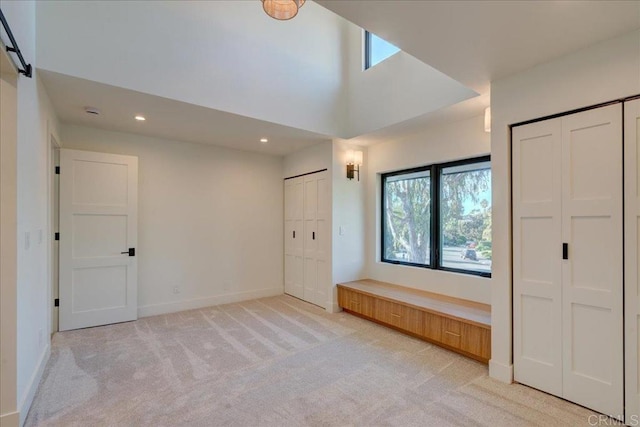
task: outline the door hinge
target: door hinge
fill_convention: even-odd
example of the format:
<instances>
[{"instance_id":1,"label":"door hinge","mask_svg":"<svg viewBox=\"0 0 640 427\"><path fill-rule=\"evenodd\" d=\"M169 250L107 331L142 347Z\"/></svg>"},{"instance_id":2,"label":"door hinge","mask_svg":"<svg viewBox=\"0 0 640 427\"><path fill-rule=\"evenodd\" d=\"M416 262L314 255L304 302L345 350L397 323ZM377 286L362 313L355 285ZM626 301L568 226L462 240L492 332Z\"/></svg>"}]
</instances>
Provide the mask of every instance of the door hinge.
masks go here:
<instances>
[{"instance_id":1,"label":"door hinge","mask_svg":"<svg viewBox=\"0 0 640 427\"><path fill-rule=\"evenodd\" d=\"M56 166L55 169L55 174L59 175L60 173L60 166Z\"/></svg>"},{"instance_id":2,"label":"door hinge","mask_svg":"<svg viewBox=\"0 0 640 427\"><path fill-rule=\"evenodd\" d=\"M55 298L57 299L54 299L54 305L55 307L59 307L59 298Z\"/></svg>"},{"instance_id":3,"label":"door hinge","mask_svg":"<svg viewBox=\"0 0 640 427\"><path fill-rule=\"evenodd\" d=\"M54 235L54 239L57 241L61 240L60 239L60 233L58 232L57 231Z\"/></svg>"}]
</instances>

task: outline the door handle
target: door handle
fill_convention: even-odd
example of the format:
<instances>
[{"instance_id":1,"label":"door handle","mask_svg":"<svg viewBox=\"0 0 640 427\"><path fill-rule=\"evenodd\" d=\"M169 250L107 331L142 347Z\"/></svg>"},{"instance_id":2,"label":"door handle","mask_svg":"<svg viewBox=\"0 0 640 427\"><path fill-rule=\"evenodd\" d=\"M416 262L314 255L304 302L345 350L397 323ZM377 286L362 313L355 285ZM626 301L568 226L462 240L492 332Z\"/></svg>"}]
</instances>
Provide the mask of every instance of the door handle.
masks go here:
<instances>
[{"instance_id":1,"label":"door handle","mask_svg":"<svg viewBox=\"0 0 640 427\"><path fill-rule=\"evenodd\" d=\"M568 260L569 258L568 247L568 243L563 243L563 248L562 246L563 254L563 260Z\"/></svg>"},{"instance_id":2,"label":"door handle","mask_svg":"<svg viewBox=\"0 0 640 427\"><path fill-rule=\"evenodd\" d=\"M135 256L135 248L129 248L128 251L121 252L121 254L129 254L127 255L131 257Z\"/></svg>"},{"instance_id":3,"label":"door handle","mask_svg":"<svg viewBox=\"0 0 640 427\"><path fill-rule=\"evenodd\" d=\"M312 232L312 239L315 240L315 232Z\"/></svg>"},{"instance_id":4,"label":"door handle","mask_svg":"<svg viewBox=\"0 0 640 427\"><path fill-rule=\"evenodd\" d=\"M295 235L296 233L294 229L293 233L293 237L295 240Z\"/></svg>"}]
</instances>

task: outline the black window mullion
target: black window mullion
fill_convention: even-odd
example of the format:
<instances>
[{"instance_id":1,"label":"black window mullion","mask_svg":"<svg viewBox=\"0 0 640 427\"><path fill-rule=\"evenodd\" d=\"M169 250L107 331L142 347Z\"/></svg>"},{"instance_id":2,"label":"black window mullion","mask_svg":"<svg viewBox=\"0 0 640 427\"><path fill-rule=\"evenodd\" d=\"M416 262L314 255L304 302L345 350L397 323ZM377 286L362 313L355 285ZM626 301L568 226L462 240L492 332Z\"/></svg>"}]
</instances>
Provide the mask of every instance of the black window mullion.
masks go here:
<instances>
[{"instance_id":1,"label":"black window mullion","mask_svg":"<svg viewBox=\"0 0 640 427\"><path fill-rule=\"evenodd\" d=\"M385 250L385 246L386 222L386 211L385 207L386 199L386 175L382 175L381 182L381 204L380 202L381 210L381 230L380 261L386 261Z\"/></svg>"},{"instance_id":2,"label":"black window mullion","mask_svg":"<svg viewBox=\"0 0 640 427\"><path fill-rule=\"evenodd\" d=\"M439 192L440 184L439 173L437 165L431 165L431 195L430 226L430 268L437 269L439 260L439 217L438 213L440 196Z\"/></svg>"}]
</instances>

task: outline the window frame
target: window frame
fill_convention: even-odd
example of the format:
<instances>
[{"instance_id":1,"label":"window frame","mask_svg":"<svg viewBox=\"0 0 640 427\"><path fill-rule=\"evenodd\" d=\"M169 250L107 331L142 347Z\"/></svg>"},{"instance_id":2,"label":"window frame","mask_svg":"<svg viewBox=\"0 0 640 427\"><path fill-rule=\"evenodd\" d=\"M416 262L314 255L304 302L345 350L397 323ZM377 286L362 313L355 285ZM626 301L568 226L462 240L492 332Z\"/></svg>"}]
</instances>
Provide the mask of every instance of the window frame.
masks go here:
<instances>
[{"instance_id":1,"label":"window frame","mask_svg":"<svg viewBox=\"0 0 640 427\"><path fill-rule=\"evenodd\" d=\"M384 62L387 59L402 51L401 49L394 45L393 45L398 51L386 57L380 61L375 64L371 64L372 48L371 36L375 35L367 30L363 30L364 32L364 71L365 71L380 63ZM391 45L392 44L386 41L387 40L382 39L378 36L375 36L380 39Z\"/></svg>"},{"instance_id":2,"label":"window frame","mask_svg":"<svg viewBox=\"0 0 640 427\"><path fill-rule=\"evenodd\" d=\"M364 39L364 70L368 70L371 66L371 34L369 31L365 30Z\"/></svg>"},{"instance_id":3,"label":"window frame","mask_svg":"<svg viewBox=\"0 0 640 427\"><path fill-rule=\"evenodd\" d=\"M492 278L492 273L441 266L442 260L440 255L441 233L440 203L441 195L441 171L446 168L477 163L491 162L491 155L477 157L441 163L394 171L381 174L380 231L380 262L397 265L401 265L470 275L488 278ZM386 222L385 207L386 193L385 186L387 178L395 176L427 171L430 171L430 188L431 196L429 249L430 255L428 264L423 264L389 259L385 258L385 228Z\"/></svg>"}]
</instances>

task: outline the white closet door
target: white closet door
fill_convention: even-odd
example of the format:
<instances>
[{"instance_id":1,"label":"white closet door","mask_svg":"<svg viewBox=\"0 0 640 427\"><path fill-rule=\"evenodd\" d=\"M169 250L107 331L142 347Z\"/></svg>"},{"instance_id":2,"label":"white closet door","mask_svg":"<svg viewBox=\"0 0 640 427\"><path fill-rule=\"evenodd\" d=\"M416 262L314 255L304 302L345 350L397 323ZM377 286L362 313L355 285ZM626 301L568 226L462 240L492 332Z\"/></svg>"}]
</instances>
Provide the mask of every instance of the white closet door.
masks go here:
<instances>
[{"instance_id":1,"label":"white closet door","mask_svg":"<svg viewBox=\"0 0 640 427\"><path fill-rule=\"evenodd\" d=\"M562 261L563 365L563 397L580 404L615 417L621 417L623 413L623 291L622 180L622 116L621 103L568 116L562 118L562 241L568 243L568 259Z\"/></svg>"},{"instance_id":2,"label":"white closet door","mask_svg":"<svg viewBox=\"0 0 640 427\"><path fill-rule=\"evenodd\" d=\"M514 293L514 375L517 381L556 395L562 395L562 323L561 229L561 118L514 128L512 137L513 161L513 238L514 263L513 267Z\"/></svg>"},{"instance_id":3,"label":"white closet door","mask_svg":"<svg viewBox=\"0 0 640 427\"><path fill-rule=\"evenodd\" d=\"M304 295L302 299L325 308L327 301L328 288L330 281L330 277L328 257L330 237L329 220L329 189L326 171L304 176L304 183Z\"/></svg>"},{"instance_id":4,"label":"white closet door","mask_svg":"<svg viewBox=\"0 0 640 427\"><path fill-rule=\"evenodd\" d=\"M304 289L303 280L303 178L294 178L285 180L285 222L284 230L285 258L285 293L298 298L303 298Z\"/></svg>"},{"instance_id":5,"label":"white closet door","mask_svg":"<svg viewBox=\"0 0 640 427\"><path fill-rule=\"evenodd\" d=\"M640 129L640 100L635 100L624 104L625 116L625 144L624 148L625 162L625 352L626 422L630 425L640 414L640 374L639 365L640 341L639 337L640 329L640 277L638 269L640 262Z\"/></svg>"}]
</instances>

